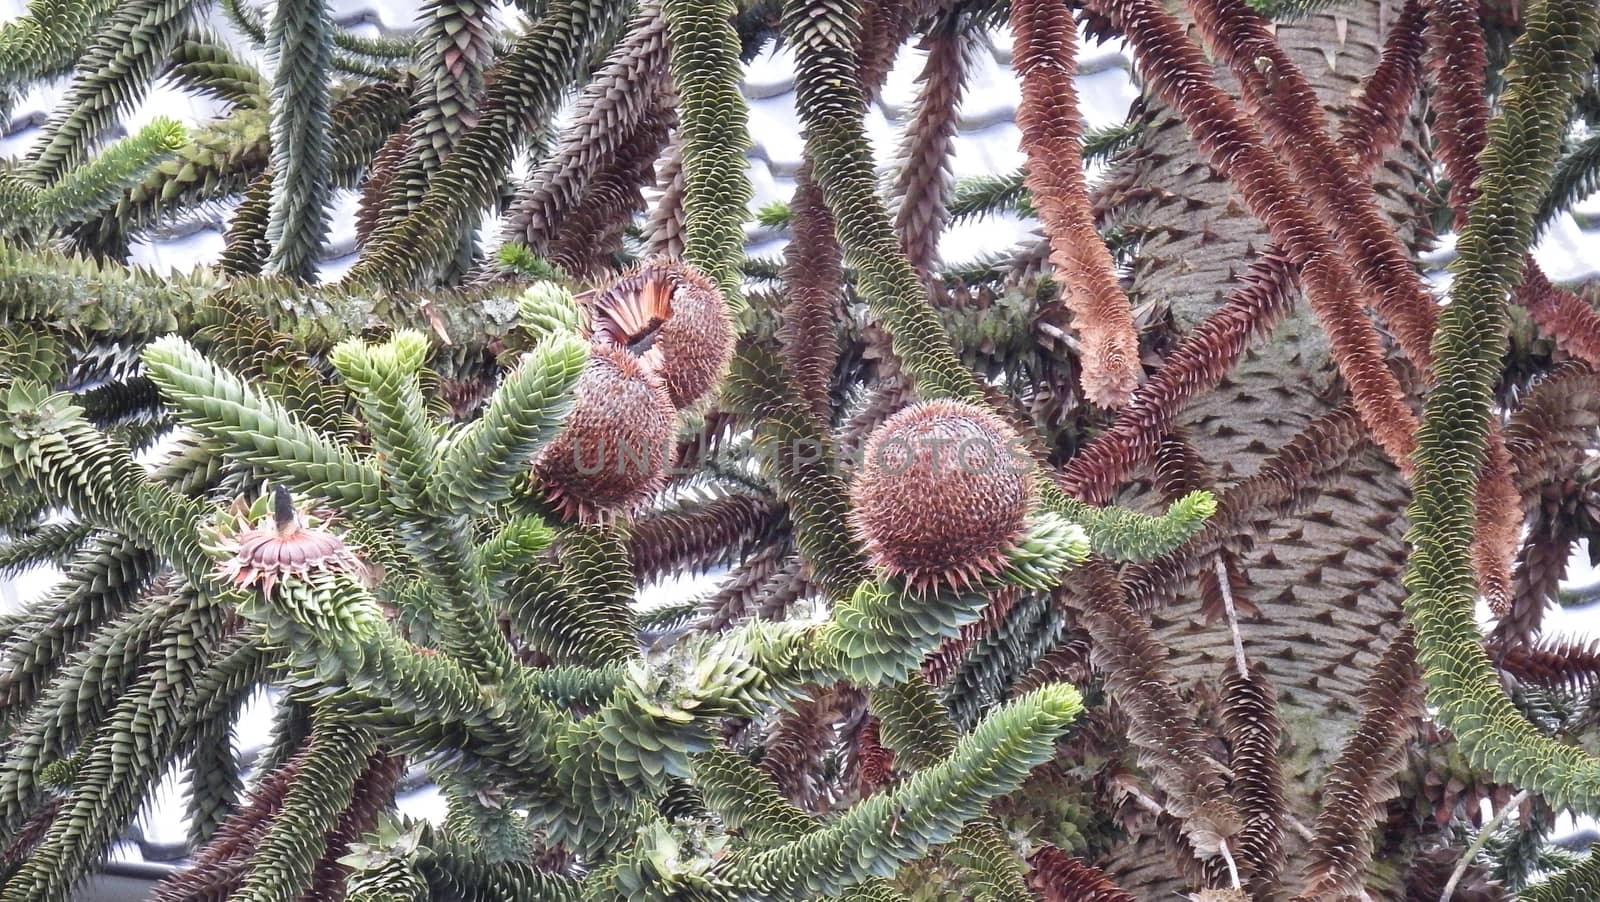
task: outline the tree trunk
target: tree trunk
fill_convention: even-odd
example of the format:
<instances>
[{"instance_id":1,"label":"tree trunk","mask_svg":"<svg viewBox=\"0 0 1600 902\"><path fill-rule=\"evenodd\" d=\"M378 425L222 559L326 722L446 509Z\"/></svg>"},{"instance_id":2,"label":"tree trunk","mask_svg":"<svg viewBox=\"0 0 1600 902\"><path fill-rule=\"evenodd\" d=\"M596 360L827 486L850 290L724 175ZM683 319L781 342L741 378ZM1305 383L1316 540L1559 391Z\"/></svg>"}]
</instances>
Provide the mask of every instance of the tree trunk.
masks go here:
<instances>
[{"instance_id":1,"label":"tree trunk","mask_svg":"<svg viewBox=\"0 0 1600 902\"><path fill-rule=\"evenodd\" d=\"M1354 726L1362 684L1400 625L1407 487L1396 469L1376 449L1360 453L1345 475L1329 483L1301 515L1273 524L1240 563L1250 586L1243 593L1261 612L1240 624L1246 655L1263 666L1279 692L1285 788L1292 816L1309 826L1316 814L1320 781ZM1112 212L1118 225L1143 236L1131 283L1135 303L1154 300L1169 307L1181 330L1191 328L1215 309L1269 238L1227 182L1200 161L1183 125L1165 109L1157 109L1139 150L1128 160L1141 196ZM1331 411L1343 395L1323 333L1303 301L1266 342L1251 350L1215 391L1201 395L1181 417L1182 428L1222 488L1252 472L1310 421ZM1361 0L1278 29L1279 38L1337 122L1362 80L1374 67L1387 30L1400 11L1391 0ZM1171 651L1170 663L1184 688L1203 698L1214 695L1225 668L1235 666L1232 641L1226 622L1206 623L1197 586L1189 585L1152 617L1156 635ZM1406 138L1373 172L1381 201L1403 225L1402 241L1416 245L1415 212L1425 166L1417 138L1421 124L1415 112ZM1175 891L1197 889L1174 881L1175 862L1150 838L1123 845L1108 867L1137 898L1172 898ZM1284 885L1292 890L1301 882L1304 841L1287 829ZM1155 504L1147 490L1135 503Z\"/></svg>"}]
</instances>

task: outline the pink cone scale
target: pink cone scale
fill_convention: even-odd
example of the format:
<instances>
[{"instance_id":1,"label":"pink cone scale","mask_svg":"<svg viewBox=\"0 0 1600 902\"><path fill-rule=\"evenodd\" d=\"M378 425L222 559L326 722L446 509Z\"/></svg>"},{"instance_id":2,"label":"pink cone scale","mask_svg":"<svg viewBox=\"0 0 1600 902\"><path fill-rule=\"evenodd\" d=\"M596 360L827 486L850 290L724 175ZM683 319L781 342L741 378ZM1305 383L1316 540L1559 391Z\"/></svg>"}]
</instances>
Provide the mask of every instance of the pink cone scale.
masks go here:
<instances>
[{"instance_id":1,"label":"pink cone scale","mask_svg":"<svg viewBox=\"0 0 1600 902\"><path fill-rule=\"evenodd\" d=\"M711 279L689 264L666 257L656 257L622 275L608 287L584 296L590 340L598 345L620 347L636 357L646 371L657 375L664 384L675 408L690 408L711 392L722 379L732 355L735 334L722 292Z\"/></svg>"}]
</instances>

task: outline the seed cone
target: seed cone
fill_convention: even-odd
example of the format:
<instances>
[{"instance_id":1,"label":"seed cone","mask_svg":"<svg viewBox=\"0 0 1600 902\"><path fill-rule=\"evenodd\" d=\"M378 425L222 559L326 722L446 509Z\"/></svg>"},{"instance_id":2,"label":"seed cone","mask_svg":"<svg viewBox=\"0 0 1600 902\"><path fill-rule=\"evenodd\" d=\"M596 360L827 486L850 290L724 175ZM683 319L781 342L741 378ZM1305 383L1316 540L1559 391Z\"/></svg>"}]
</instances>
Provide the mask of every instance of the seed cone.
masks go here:
<instances>
[{"instance_id":1,"label":"seed cone","mask_svg":"<svg viewBox=\"0 0 1600 902\"><path fill-rule=\"evenodd\" d=\"M732 354L735 333L723 296L715 283L692 265L660 256L624 274L608 288L585 298L591 339L597 344L619 346L638 358L643 369L660 376L675 407L682 410L700 401L721 381Z\"/></svg>"},{"instance_id":2,"label":"seed cone","mask_svg":"<svg viewBox=\"0 0 1600 902\"><path fill-rule=\"evenodd\" d=\"M314 571L346 570L368 578L372 573L341 537L309 524L295 508L287 491L279 486L274 490L272 515L246 531L223 539L220 547L233 553L219 567L223 576L241 588L260 584L263 591L270 593L278 580L285 576L302 576Z\"/></svg>"},{"instance_id":3,"label":"seed cone","mask_svg":"<svg viewBox=\"0 0 1600 902\"><path fill-rule=\"evenodd\" d=\"M661 382L623 349L601 345L591 350L590 360L575 389L575 405L563 428L535 463L535 473L544 486L549 500L566 516L585 521L603 520L614 514L627 513L654 494L664 476L676 431L676 412Z\"/></svg>"},{"instance_id":4,"label":"seed cone","mask_svg":"<svg viewBox=\"0 0 1600 902\"><path fill-rule=\"evenodd\" d=\"M1007 553L1026 532L1026 519L1035 499L1030 463L1019 435L995 414L968 403L941 400L913 405L889 417L868 437L852 487L852 522L875 566L918 587L938 583L958 585L1000 569Z\"/></svg>"}]
</instances>

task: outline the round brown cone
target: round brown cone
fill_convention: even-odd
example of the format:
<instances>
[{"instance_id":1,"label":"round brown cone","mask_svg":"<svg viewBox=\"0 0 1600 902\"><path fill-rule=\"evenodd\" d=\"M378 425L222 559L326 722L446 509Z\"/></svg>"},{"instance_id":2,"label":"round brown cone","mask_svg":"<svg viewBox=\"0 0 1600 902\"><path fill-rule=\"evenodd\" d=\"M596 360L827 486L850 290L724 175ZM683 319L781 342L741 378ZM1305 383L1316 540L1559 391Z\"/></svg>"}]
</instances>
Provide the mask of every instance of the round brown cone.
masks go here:
<instances>
[{"instance_id":1,"label":"round brown cone","mask_svg":"<svg viewBox=\"0 0 1600 902\"><path fill-rule=\"evenodd\" d=\"M591 339L597 344L621 347L640 359L641 367L660 376L675 407L688 408L706 396L722 379L731 358L735 336L724 298L715 283L692 265L659 256L622 275L611 286L586 297Z\"/></svg>"},{"instance_id":2,"label":"round brown cone","mask_svg":"<svg viewBox=\"0 0 1600 902\"><path fill-rule=\"evenodd\" d=\"M1006 554L1022 536L1035 497L1030 460L1016 432L993 413L968 403L941 400L913 405L891 416L868 437L852 487L852 522L875 566L918 587L934 583L961 584L1000 567Z\"/></svg>"},{"instance_id":3,"label":"round brown cone","mask_svg":"<svg viewBox=\"0 0 1600 902\"><path fill-rule=\"evenodd\" d=\"M608 346L591 347L590 359L575 388L575 405L563 428L535 463L535 473L553 504L567 517L588 521L602 520L612 515L628 513L655 493L662 481L676 434L676 412L660 380L643 370L638 361L622 349Z\"/></svg>"}]
</instances>

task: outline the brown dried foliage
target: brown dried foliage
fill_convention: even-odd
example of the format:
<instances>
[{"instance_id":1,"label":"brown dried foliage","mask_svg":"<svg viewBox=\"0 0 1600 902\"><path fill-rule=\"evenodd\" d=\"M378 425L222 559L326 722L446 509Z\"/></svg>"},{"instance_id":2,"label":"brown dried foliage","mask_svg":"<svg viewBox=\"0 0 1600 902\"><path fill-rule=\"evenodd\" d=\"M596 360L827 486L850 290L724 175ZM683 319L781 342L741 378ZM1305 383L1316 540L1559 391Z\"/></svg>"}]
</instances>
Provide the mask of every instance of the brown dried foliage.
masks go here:
<instances>
[{"instance_id":1,"label":"brown dried foliage","mask_svg":"<svg viewBox=\"0 0 1600 902\"><path fill-rule=\"evenodd\" d=\"M1297 281L1290 259L1274 245L1257 257L1225 302L1183 339L1145 383L1109 429L1097 437L1069 461L1060 482L1064 491L1094 503L1106 503L1121 480L1148 462L1188 401L1216 386L1251 343L1269 334L1292 309ZM1417 88L1422 50L1416 36L1417 2L1410 2L1391 31L1378 66L1367 79L1343 127L1341 142L1357 160L1362 172L1367 171L1397 142Z\"/></svg>"},{"instance_id":2,"label":"brown dried foliage","mask_svg":"<svg viewBox=\"0 0 1600 902\"><path fill-rule=\"evenodd\" d=\"M879 738L880 722L876 716L867 715L857 737L856 759L858 767L858 785L861 796L868 796L890 783L894 777L895 759L894 752L883 745Z\"/></svg>"},{"instance_id":3,"label":"brown dried foliage","mask_svg":"<svg viewBox=\"0 0 1600 902\"><path fill-rule=\"evenodd\" d=\"M770 498L744 493L736 493L698 503L690 507L653 510L632 522L629 535L630 552L636 582L647 582L670 573L700 572L727 562L731 552L742 557L762 540L773 536L782 515L782 505Z\"/></svg>"},{"instance_id":4,"label":"brown dried foliage","mask_svg":"<svg viewBox=\"0 0 1600 902\"><path fill-rule=\"evenodd\" d=\"M1191 0L1189 5L1208 44L1225 60L1243 87L1247 105L1274 148L1288 163L1297 182L1309 190L1314 210L1332 227L1347 262L1360 280L1377 312L1388 322L1402 350L1424 372L1432 365L1430 345L1437 320L1437 309L1396 232L1379 208L1375 191L1346 150L1335 141L1325 113L1305 77L1269 31L1267 20L1240 0Z\"/></svg>"},{"instance_id":5,"label":"brown dried foliage","mask_svg":"<svg viewBox=\"0 0 1600 902\"><path fill-rule=\"evenodd\" d=\"M1255 665L1246 676L1231 667L1224 676L1221 688L1220 718L1223 736L1231 749L1230 768L1233 774L1230 787L1244 821L1241 831L1228 843L1236 863L1247 878L1246 886L1265 899L1277 884L1284 862L1282 835L1286 808L1279 757L1281 726L1277 716L1276 690L1259 665Z\"/></svg>"},{"instance_id":6,"label":"brown dried foliage","mask_svg":"<svg viewBox=\"0 0 1600 902\"><path fill-rule=\"evenodd\" d=\"M151 896L152 902L219 902L233 892L243 880L249 859L256 845L266 833L301 769L309 746L304 746L297 754L282 766L262 776L243 804L221 824L209 842L195 853L190 867L172 874L156 886Z\"/></svg>"},{"instance_id":7,"label":"brown dried foliage","mask_svg":"<svg viewBox=\"0 0 1600 902\"><path fill-rule=\"evenodd\" d=\"M1174 431L1157 449L1154 465L1156 488L1164 501L1170 503L1194 491L1215 489L1214 480L1199 454L1180 432ZM1199 568L1195 575L1202 597L1201 612L1207 623L1219 622L1227 617L1227 607L1230 597L1238 616L1252 617L1260 614L1260 609L1244 594L1249 584L1234 554L1228 548L1218 548L1216 556L1227 579L1226 594L1216 566Z\"/></svg>"},{"instance_id":8,"label":"brown dried foliage","mask_svg":"<svg viewBox=\"0 0 1600 902\"><path fill-rule=\"evenodd\" d=\"M1395 636L1368 681L1362 695L1363 715L1326 779L1310 852L1308 879L1300 899L1344 898L1361 895L1373 848L1372 832L1386 801L1398 793L1395 776L1405 762L1405 748L1423 711L1421 677L1411 628L1407 625Z\"/></svg>"},{"instance_id":9,"label":"brown dried foliage","mask_svg":"<svg viewBox=\"0 0 1600 902\"><path fill-rule=\"evenodd\" d=\"M1485 91L1488 62L1479 4L1470 0L1436 0L1429 14L1430 63L1436 88L1433 98L1439 154L1451 183L1451 200L1458 228L1465 223L1467 211L1476 195L1479 156L1487 142L1488 107ZM1523 281L1513 294L1513 299L1527 309L1540 329L1564 351L1600 367L1600 314L1575 294L1552 285L1530 254L1525 260Z\"/></svg>"},{"instance_id":10,"label":"brown dried foliage","mask_svg":"<svg viewBox=\"0 0 1600 902\"><path fill-rule=\"evenodd\" d=\"M1496 430L1489 435L1486 460L1476 490L1474 536L1470 551L1471 561L1479 589L1496 617L1505 617L1510 611L1512 588L1511 566L1518 550L1523 525L1522 500L1513 480L1515 469L1500 431Z\"/></svg>"},{"instance_id":11,"label":"brown dried foliage","mask_svg":"<svg viewBox=\"0 0 1600 902\"><path fill-rule=\"evenodd\" d=\"M816 689L812 695L799 701L780 717L766 740L761 766L773 779L782 795L792 803L808 811L821 812L830 807L831 795L821 776L827 769L821 766L823 758L835 746L837 726L864 709L866 698L861 690L843 683Z\"/></svg>"},{"instance_id":12,"label":"brown dried foliage","mask_svg":"<svg viewBox=\"0 0 1600 902\"><path fill-rule=\"evenodd\" d=\"M1156 785L1166 794L1166 810L1181 822L1184 836L1200 856L1216 856L1221 844L1237 833L1242 824L1224 783L1221 766L1207 754L1190 706L1181 698L1175 679L1166 665L1166 652L1143 619L1131 607L1119 582L1104 562L1093 561L1073 575L1073 590L1056 595L1079 609L1081 621L1096 639L1091 659L1105 675L1107 691L1128 720L1127 734Z\"/></svg>"},{"instance_id":13,"label":"brown dried foliage","mask_svg":"<svg viewBox=\"0 0 1600 902\"><path fill-rule=\"evenodd\" d=\"M763 591L780 572L790 555L789 542L777 542L763 547L746 557L700 606L699 615L693 627L696 631L713 632L722 631L745 619L750 615Z\"/></svg>"},{"instance_id":14,"label":"brown dried foliage","mask_svg":"<svg viewBox=\"0 0 1600 902\"><path fill-rule=\"evenodd\" d=\"M636 171L640 165L620 163L626 158L648 156L647 165L654 162L676 117L668 100L671 93L665 20L654 6L637 19L600 71L587 83L576 104L571 125L566 128L557 147L522 188L505 219L504 238L523 242L543 256L543 248L563 232L565 219L585 208L595 181L608 172ZM641 154L639 144L651 146L647 154Z\"/></svg>"},{"instance_id":15,"label":"brown dried foliage","mask_svg":"<svg viewBox=\"0 0 1600 902\"><path fill-rule=\"evenodd\" d=\"M1510 604L1507 612L1500 616L1493 633L1496 638L1514 643L1525 641L1539 632L1545 611L1558 592L1560 582L1564 578L1573 543L1578 538L1577 515L1571 504L1570 483L1557 483L1551 487L1529 520L1527 536L1523 543L1512 572Z\"/></svg>"},{"instance_id":16,"label":"brown dried foliage","mask_svg":"<svg viewBox=\"0 0 1600 902\"><path fill-rule=\"evenodd\" d=\"M924 38L921 48L928 53L919 81L923 84L910 120L906 127L900 151L901 165L891 195L898 201L894 224L907 260L927 280L938 260L938 241L944 230L951 179L949 161L958 124L958 109L964 88L968 59L974 46L972 30L959 27L959 15L949 12Z\"/></svg>"},{"instance_id":17,"label":"brown dried foliage","mask_svg":"<svg viewBox=\"0 0 1600 902\"><path fill-rule=\"evenodd\" d=\"M1097 868L1051 845L1044 845L1028 858L1029 869L1028 886L1044 902L1137 902L1133 895L1115 885L1108 876Z\"/></svg>"},{"instance_id":18,"label":"brown dried foliage","mask_svg":"<svg viewBox=\"0 0 1600 902\"><path fill-rule=\"evenodd\" d=\"M946 639L923 662L921 668L924 678L932 685L941 687L961 664L972 645L990 633L1002 623L1021 596L1020 590L1009 587L996 592L978 620L962 627L958 636Z\"/></svg>"},{"instance_id":19,"label":"brown dried foliage","mask_svg":"<svg viewBox=\"0 0 1600 902\"><path fill-rule=\"evenodd\" d=\"M1356 279L1325 228L1316 218L1286 169L1268 148L1254 122L1208 77L1206 59L1175 17L1154 0L1101 0L1100 6L1123 28L1141 72L1155 91L1178 112L1205 158L1236 185L1250 212L1260 220L1298 269L1309 302L1329 338L1331 350L1360 416L1387 453L1404 470L1409 470L1417 422L1394 373L1387 367L1378 334L1356 299Z\"/></svg>"},{"instance_id":20,"label":"brown dried foliage","mask_svg":"<svg viewBox=\"0 0 1600 902\"><path fill-rule=\"evenodd\" d=\"M1587 641L1554 637L1545 637L1528 643L1510 644L1493 640L1486 644L1486 651L1504 673L1523 683L1544 687L1586 691L1600 684L1600 640Z\"/></svg>"},{"instance_id":21,"label":"brown dried foliage","mask_svg":"<svg viewBox=\"0 0 1600 902\"><path fill-rule=\"evenodd\" d=\"M369 167L365 185L360 196L355 221L357 242L364 245L378 226L384 214L388 195L399 165L409 149L411 136L409 128L403 128L390 136L374 157Z\"/></svg>"},{"instance_id":22,"label":"brown dried foliage","mask_svg":"<svg viewBox=\"0 0 1600 902\"><path fill-rule=\"evenodd\" d=\"M1404 902L1438 902L1460 859L1460 850L1454 845L1442 845L1417 853L1408 863ZM1481 862L1471 862L1450 898L1451 902L1511 902L1513 894L1496 882Z\"/></svg>"},{"instance_id":23,"label":"brown dried foliage","mask_svg":"<svg viewBox=\"0 0 1600 902\"><path fill-rule=\"evenodd\" d=\"M832 384L840 347L837 325L842 315L843 253L834 230L834 222L821 191L811 177L809 164L803 164L796 176L796 189L791 202L792 225L791 238L785 250L784 281L787 293L782 309L779 336L796 393L807 404L820 424L830 423Z\"/></svg>"},{"instance_id":24,"label":"brown dried foliage","mask_svg":"<svg viewBox=\"0 0 1600 902\"><path fill-rule=\"evenodd\" d=\"M656 184L660 193L644 225L645 236L650 256L680 257L684 249L684 198L686 189L685 174L682 164L682 150L678 139L674 137L665 148L657 165Z\"/></svg>"},{"instance_id":25,"label":"brown dried foliage","mask_svg":"<svg viewBox=\"0 0 1600 902\"><path fill-rule=\"evenodd\" d=\"M1513 294L1513 299L1526 308L1543 333L1551 337L1559 349L1594 366L1600 366L1600 314L1585 300L1573 292L1552 284L1530 256L1527 261L1522 283Z\"/></svg>"},{"instance_id":26,"label":"brown dried foliage","mask_svg":"<svg viewBox=\"0 0 1600 902\"><path fill-rule=\"evenodd\" d=\"M613 253L621 248L623 236L634 215L646 208L642 187L653 179L655 163L666 143L675 118L669 110L659 110L636 125L637 129L606 164L588 179L584 191L571 208L554 217L561 227L541 231L530 224L525 234L529 248L575 278L596 278L611 267Z\"/></svg>"},{"instance_id":27,"label":"brown dried foliage","mask_svg":"<svg viewBox=\"0 0 1600 902\"><path fill-rule=\"evenodd\" d=\"M1516 464L1518 490L1525 503L1531 503L1545 481L1565 479L1587 458L1587 450L1600 428L1600 374L1580 362L1570 362L1560 366L1527 393L1504 429L1506 449Z\"/></svg>"},{"instance_id":28,"label":"brown dried foliage","mask_svg":"<svg viewBox=\"0 0 1600 902\"><path fill-rule=\"evenodd\" d=\"M1022 147L1027 156L1025 181L1052 249L1051 260L1063 285L1062 297L1071 309L1073 324L1081 338L1082 388L1088 401L1110 409L1126 406L1139 382L1141 371L1137 334L1130 303L1117 278L1114 261L1097 232L1081 156L1081 122L1075 85L1077 28L1068 6L1048 0L1015 0L1010 14L1015 46L1013 64L1022 81L1022 96L1017 115Z\"/></svg>"}]
</instances>

